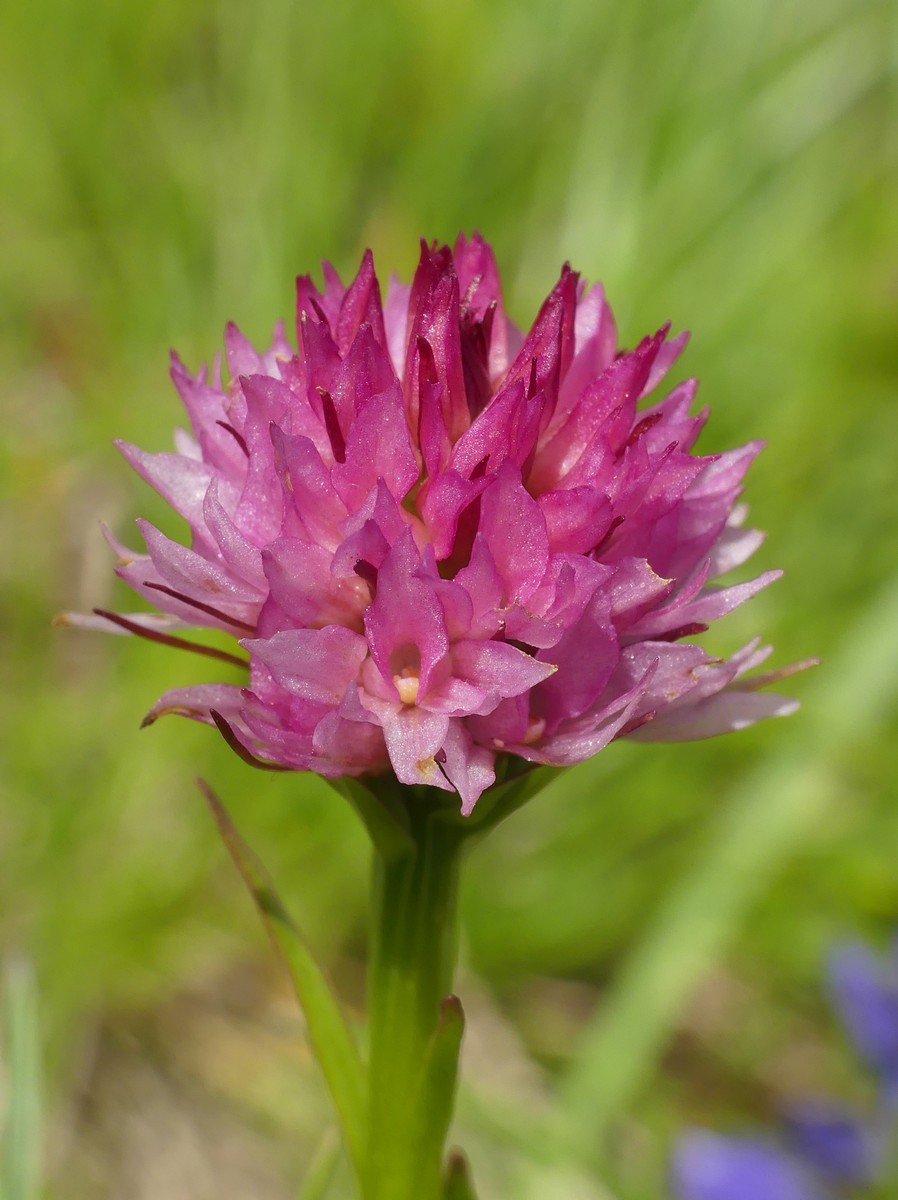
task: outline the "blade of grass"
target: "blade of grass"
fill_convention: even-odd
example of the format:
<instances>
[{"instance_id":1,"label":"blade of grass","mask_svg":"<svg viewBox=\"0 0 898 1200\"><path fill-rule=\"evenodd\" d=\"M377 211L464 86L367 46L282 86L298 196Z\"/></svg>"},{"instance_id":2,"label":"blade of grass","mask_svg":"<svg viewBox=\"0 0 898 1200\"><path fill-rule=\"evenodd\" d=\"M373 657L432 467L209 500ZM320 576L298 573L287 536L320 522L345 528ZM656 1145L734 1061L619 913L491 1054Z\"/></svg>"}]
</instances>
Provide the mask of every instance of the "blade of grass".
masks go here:
<instances>
[{"instance_id":1,"label":"blade of grass","mask_svg":"<svg viewBox=\"0 0 898 1200\"><path fill-rule=\"evenodd\" d=\"M602 1135L614 1114L624 1110L647 1080L692 989L743 919L746 911L836 798L836 775L830 764L851 742L883 719L898 688L894 665L898 650L898 577L886 587L846 636L836 660L821 667L821 683L797 724L789 747L736 787L708 841L704 856L668 899L620 972L615 988L581 1038L559 1090L559 1127L563 1137L588 1159L596 1158Z\"/></svg>"},{"instance_id":2,"label":"blade of grass","mask_svg":"<svg viewBox=\"0 0 898 1200\"><path fill-rule=\"evenodd\" d=\"M196 782L208 804L225 845L255 903L273 945L287 967L307 1022L310 1041L335 1104L351 1160L356 1171L360 1170L365 1140L365 1091L363 1066L355 1043L331 990L300 933L283 906L265 869L236 830L221 802L206 782L200 779Z\"/></svg>"},{"instance_id":3,"label":"blade of grass","mask_svg":"<svg viewBox=\"0 0 898 1200\"><path fill-rule=\"evenodd\" d=\"M29 964L18 963L6 968L3 995L5 1014L5 1055L8 1064L7 1079L9 1092L0 1176L3 1200L37 1200L40 1178L41 1132L40 1060L36 990L33 975Z\"/></svg>"},{"instance_id":4,"label":"blade of grass","mask_svg":"<svg viewBox=\"0 0 898 1200\"><path fill-rule=\"evenodd\" d=\"M340 1155L340 1144L334 1130L329 1130L325 1135L313 1158L298 1196L296 1200L323 1200L329 1190L334 1178Z\"/></svg>"}]
</instances>

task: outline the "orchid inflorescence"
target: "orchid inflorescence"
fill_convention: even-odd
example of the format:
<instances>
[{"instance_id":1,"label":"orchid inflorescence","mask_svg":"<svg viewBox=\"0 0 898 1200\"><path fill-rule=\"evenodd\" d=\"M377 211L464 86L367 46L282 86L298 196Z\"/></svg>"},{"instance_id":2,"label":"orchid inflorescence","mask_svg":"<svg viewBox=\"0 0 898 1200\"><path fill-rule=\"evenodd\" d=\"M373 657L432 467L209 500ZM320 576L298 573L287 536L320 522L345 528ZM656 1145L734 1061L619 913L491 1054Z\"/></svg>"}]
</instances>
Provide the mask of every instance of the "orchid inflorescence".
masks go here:
<instances>
[{"instance_id":1,"label":"orchid inflorescence","mask_svg":"<svg viewBox=\"0 0 898 1200\"><path fill-rule=\"evenodd\" d=\"M175 356L171 371L191 428L177 431L174 452L148 453L122 442L123 456L189 524L189 549L141 520L146 553L133 553L106 533L119 558L118 575L160 612L98 615L86 621L201 651L249 672L246 684L217 682L168 690L149 711L147 723L169 712L216 724L237 752L259 766L314 771L326 777L384 775L457 793L467 815L510 755L532 764L572 764L592 756L616 737L670 740L708 736L793 710L793 701L757 690L786 671L747 676L770 652L754 640L727 659L715 658L693 639L778 576L771 570L748 582L718 588L712 582L744 563L763 540L736 499L759 442L719 455L692 452L707 414L691 415L694 379L652 398L686 343L663 328L630 350L619 350L613 317L600 286L586 288L567 264L526 335L507 320L493 251L478 234L450 247L424 244L411 286L392 281L383 302L370 251L348 287L326 263L322 292L305 276L297 280L297 350L278 326L270 349L258 353L232 324L226 331L227 383L218 366L193 376ZM237 639L236 653L180 638L183 626L210 627Z\"/></svg>"}]
</instances>

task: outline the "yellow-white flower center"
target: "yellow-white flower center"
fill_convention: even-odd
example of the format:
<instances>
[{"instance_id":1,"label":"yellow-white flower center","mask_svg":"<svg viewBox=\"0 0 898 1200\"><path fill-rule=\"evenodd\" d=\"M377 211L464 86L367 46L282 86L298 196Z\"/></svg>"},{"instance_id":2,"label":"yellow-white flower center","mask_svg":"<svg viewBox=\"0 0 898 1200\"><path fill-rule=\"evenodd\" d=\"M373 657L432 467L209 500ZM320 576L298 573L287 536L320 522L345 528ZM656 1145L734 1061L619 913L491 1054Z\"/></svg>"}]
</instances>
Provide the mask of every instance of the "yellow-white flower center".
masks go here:
<instances>
[{"instance_id":1,"label":"yellow-white flower center","mask_svg":"<svg viewBox=\"0 0 898 1200\"><path fill-rule=\"evenodd\" d=\"M546 724L544 719L540 718L530 720L526 733L523 739L523 744L527 745L531 745L537 742L542 736L545 730Z\"/></svg>"},{"instance_id":2,"label":"yellow-white flower center","mask_svg":"<svg viewBox=\"0 0 898 1200\"><path fill-rule=\"evenodd\" d=\"M402 703L406 705L412 705L416 703L419 690L419 676L408 668L393 676L393 681L399 693Z\"/></svg>"}]
</instances>

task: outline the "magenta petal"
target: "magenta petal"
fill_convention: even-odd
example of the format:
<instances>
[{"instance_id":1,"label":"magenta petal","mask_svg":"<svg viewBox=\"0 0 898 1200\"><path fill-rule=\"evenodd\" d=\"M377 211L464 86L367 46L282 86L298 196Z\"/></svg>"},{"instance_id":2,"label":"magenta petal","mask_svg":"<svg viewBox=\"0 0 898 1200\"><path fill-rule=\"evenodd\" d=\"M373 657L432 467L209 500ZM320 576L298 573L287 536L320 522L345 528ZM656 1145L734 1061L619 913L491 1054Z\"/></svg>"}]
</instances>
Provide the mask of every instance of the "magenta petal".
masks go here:
<instances>
[{"instance_id":1,"label":"magenta petal","mask_svg":"<svg viewBox=\"0 0 898 1200\"><path fill-rule=\"evenodd\" d=\"M437 476L429 485L422 489L419 508L430 533L437 558L443 560L451 556L457 539L460 519L467 509L472 509L479 497L492 482L487 476L474 480L467 479L451 469Z\"/></svg>"},{"instance_id":2,"label":"magenta petal","mask_svg":"<svg viewBox=\"0 0 898 1200\"><path fill-rule=\"evenodd\" d=\"M554 553L588 554L598 545L608 530L614 515L612 506L607 497L595 488L578 487L568 490L562 490L543 493L539 498L538 503L546 522L549 545Z\"/></svg>"},{"instance_id":3,"label":"magenta petal","mask_svg":"<svg viewBox=\"0 0 898 1200\"><path fill-rule=\"evenodd\" d=\"M793 714L799 707L797 700L775 694L734 689L722 691L694 705L686 704L662 710L655 718L628 735L632 739L644 742L698 740L745 728L763 719Z\"/></svg>"},{"instance_id":4,"label":"magenta petal","mask_svg":"<svg viewBox=\"0 0 898 1200\"><path fill-rule=\"evenodd\" d=\"M303 314L322 314L331 330L337 327L341 305L346 291L337 272L328 262L322 263L325 282L325 292L319 292L315 287L309 275L300 276L296 278L297 322L300 343L302 335L299 328Z\"/></svg>"},{"instance_id":5,"label":"magenta petal","mask_svg":"<svg viewBox=\"0 0 898 1200\"><path fill-rule=\"evenodd\" d=\"M578 275L565 265L557 284L543 305L530 331L527 335L507 375L506 386L519 380L528 385L533 375L533 391L545 394L544 425L549 421L557 403L560 383L570 364L574 351L574 324Z\"/></svg>"},{"instance_id":6,"label":"magenta petal","mask_svg":"<svg viewBox=\"0 0 898 1200\"><path fill-rule=\"evenodd\" d=\"M504 375L509 365L509 327L503 304L500 277L492 249L479 234L475 233L469 241L461 234L455 243L454 256L464 308L478 322L483 323L489 313L489 326L490 330L487 365L489 380L494 386Z\"/></svg>"},{"instance_id":7,"label":"magenta petal","mask_svg":"<svg viewBox=\"0 0 898 1200\"><path fill-rule=\"evenodd\" d=\"M417 481L419 470L404 414L401 392L397 383L388 390L372 397L356 417L347 440L345 461L332 469L332 482L348 510L356 508L363 503L379 479L383 479L396 499L400 501Z\"/></svg>"},{"instance_id":8,"label":"magenta petal","mask_svg":"<svg viewBox=\"0 0 898 1200\"><path fill-rule=\"evenodd\" d=\"M411 785L427 784L449 791L450 785L441 772L435 758L442 746L450 725L450 717L417 707L400 707L383 721L383 732L391 764L400 782Z\"/></svg>"},{"instance_id":9,"label":"magenta petal","mask_svg":"<svg viewBox=\"0 0 898 1200\"><path fill-rule=\"evenodd\" d=\"M340 542L339 525L348 512L333 484L331 475L311 441L303 436L292 437L283 434L275 427L271 432L275 455L286 489L291 496L295 512L311 540L332 549Z\"/></svg>"},{"instance_id":10,"label":"magenta petal","mask_svg":"<svg viewBox=\"0 0 898 1200\"><path fill-rule=\"evenodd\" d=\"M709 577L714 578L726 574L744 564L764 542L765 534L761 531L753 529L744 529L729 523L721 532L711 552Z\"/></svg>"},{"instance_id":11,"label":"magenta petal","mask_svg":"<svg viewBox=\"0 0 898 1200\"><path fill-rule=\"evenodd\" d=\"M683 332L671 340L662 344L652 364L650 372L642 391L642 395L646 395L652 391L664 377L679 357L685 348L689 340L689 332Z\"/></svg>"},{"instance_id":12,"label":"magenta petal","mask_svg":"<svg viewBox=\"0 0 898 1200\"><path fill-rule=\"evenodd\" d=\"M555 674L555 664L539 661L516 647L504 642L465 640L456 643L452 650L452 674L500 697L511 697L524 693Z\"/></svg>"},{"instance_id":13,"label":"magenta petal","mask_svg":"<svg viewBox=\"0 0 898 1200\"><path fill-rule=\"evenodd\" d=\"M542 405L538 397L529 395L523 382L519 381L510 386L503 388L456 443L449 464L452 469L469 479L476 467L493 473L507 460L512 460L520 469L531 454L536 442Z\"/></svg>"},{"instance_id":14,"label":"magenta petal","mask_svg":"<svg viewBox=\"0 0 898 1200\"><path fill-rule=\"evenodd\" d=\"M408 334L407 321L411 288L392 277L389 284L384 309L384 322L389 355L398 378L402 378L404 374Z\"/></svg>"},{"instance_id":15,"label":"magenta petal","mask_svg":"<svg viewBox=\"0 0 898 1200\"><path fill-rule=\"evenodd\" d=\"M125 442L117 441L116 446L135 471L145 479L173 509L187 521L193 531L201 537L205 535L203 511L203 503L206 492L214 476L209 466L204 463L172 453L149 454Z\"/></svg>"},{"instance_id":16,"label":"magenta petal","mask_svg":"<svg viewBox=\"0 0 898 1200\"><path fill-rule=\"evenodd\" d=\"M218 498L218 483L213 480L205 496L203 509L205 525L222 558L226 568L236 579L243 581L264 596L265 583L260 550L233 522Z\"/></svg>"},{"instance_id":17,"label":"magenta petal","mask_svg":"<svg viewBox=\"0 0 898 1200\"><path fill-rule=\"evenodd\" d=\"M617 663L620 651L618 638L611 619L607 599L598 594L576 622L570 626L557 644L540 652L541 656L557 666L557 672L540 685L534 694L534 710L546 720L550 730L554 731L562 721L578 716L593 704L603 691ZM583 652L584 644L590 646L589 655Z\"/></svg>"},{"instance_id":18,"label":"magenta petal","mask_svg":"<svg viewBox=\"0 0 898 1200\"><path fill-rule=\"evenodd\" d=\"M253 623L264 596L256 586L237 578L225 568L169 539L147 521L137 521L146 542L151 561L165 583L174 590L211 607L225 616ZM199 611L197 623L207 624Z\"/></svg>"},{"instance_id":19,"label":"magenta petal","mask_svg":"<svg viewBox=\"0 0 898 1200\"><path fill-rule=\"evenodd\" d=\"M676 595L667 605L644 617L634 625L630 632L642 638L651 639L688 625L701 624L720 618L740 605L781 576L781 571L768 571L754 580L730 587L705 589L693 600L682 604Z\"/></svg>"},{"instance_id":20,"label":"magenta petal","mask_svg":"<svg viewBox=\"0 0 898 1200\"><path fill-rule=\"evenodd\" d=\"M393 676L407 669L419 677L421 689L426 692L434 672L448 652L448 638L444 614L435 590L421 576L421 561L409 529L394 546L379 570L376 596L365 615L365 626L373 660L393 692Z\"/></svg>"},{"instance_id":21,"label":"magenta petal","mask_svg":"<svg viewBox=\"0 0 898 1200\"><path fill-rule=\"evenodd\" d=\"M575 352L573 360L562 381L558 405L546 433L548 438L554 434L585 391L614 361L617 342L615 323L601 285L594 285L578 300L575 323Z\"/></svg>"},{"instance_id":22,"label":"magenta petal","mask_svg":"<svg viewBox=\"0 0 898 1200\"><path fill-rule=\"evenodd\" d=\"M151 724L161 717L167 715L179 715L210 724L214 723L209 712L213 709L222 713L230 720L237 721L240 710L244 706L243 688L221 684L205 684L172 689L163 694L150 709L143 721L144 726Z\"/></svg>"},{"instance_id":23,"label":"magenta petal","mask_svg":"<svg viewBox=\"0 0 898 1200\"><path fill-rule=\"evenodd\" d=\"M532 748L525 746L513 748L520 754L535 761L562 766L575 764L593 756L603 749L629 725L640 706L640 693L638 685L628 693L616 697L586 721L566 723L555 733L540 739Z\"/></svg>"},{"instance_id":24,"label":"magenta petal","mask_svg":"<svg viewBox=\"0 0 898 1200\"><path fill-rule=\"evenodd\" d=\"M313 749L316 755L327 762L337 775L343 774L356 775L367 773L380 773L390 766L382 730L379 726L371 723L347 720L334 711L326 714L316 726L313 735Z\"/></svg>"},{"instance_id":25,"label":"magenta petal","mask_svg":"<svg viewBox=\"0 0 898 1200\"><path fill-rule=\"evenodd\" d=\"M360 630L364 609L370 601L370 590L367 584L355 573L342 578L335 577L331 569L333 557L324 547L296 538L282 538L271 544L262 555L271 597L287 616L301 625L317 628L332 624L343 625Z\"/></svg>"},{"instance_id":26,"label":"magenta petal","mask_svg":"<svg viewBox=\"0 0 898 1200\"><path fill-rule=\"evenodd\" d=\"M363 325L340 365L334 373L329 390L338 416L344 439L357 415L368 405L372 398L398 385L398 380L383 345L377 341L370 326Z\"/></svg>"},{"instance_id":27,"label":"magenta petal","mask_svg":"<svg viewBox=\"0 0 898 1200\"><path fill-rule=\"evenodd\" d=\"M362 324L367 325L380 346L386 347L386 338L379 286L375 271L371 249L365 251L358 273L344 294L336 321L336 340L340 353L345 355L355 339Z\"/></svg>"},{"instance_id":28,"label":"magenta petal","mask_svg":"<svg viewBox=\"0 0 898 1200\"><path fill-rule=\"evenodd\" d=\"M266 665L278 683L299 697L318 703L338 705L348 684L355 680L367 653L367 646L363 637L343 627L332 625L321 629L302 629L284 630L267 639L247 639L241 642L253 659L257 659Z\"/></svg>"},{"instance_id":29,"label":"magenta petal","mask_svg":"<svg viewBox=\"0 0 898 1200\"><path fill-rule=\"evenodd\" d=\"M477 801L484 791L495 781L494 754L475 743L460 721L451 721L441 747L444 754L443 771L461 798L461 814L466 817L472 812Z\"/></svg>"},{"instance_id":30,"label":"magenta petal","mask_svg":"<svg viewBox=\"0 0 898 1200\"><path fill-rule=\"evenodd\" d=\"M538 585L548 565L549 551L546 523L538 504L525 490L516 471L507 463L498 473L492 485L486 489L481 500L480 532L494 562L508 601L525 601Z\"/></svg>"}]
</instances>

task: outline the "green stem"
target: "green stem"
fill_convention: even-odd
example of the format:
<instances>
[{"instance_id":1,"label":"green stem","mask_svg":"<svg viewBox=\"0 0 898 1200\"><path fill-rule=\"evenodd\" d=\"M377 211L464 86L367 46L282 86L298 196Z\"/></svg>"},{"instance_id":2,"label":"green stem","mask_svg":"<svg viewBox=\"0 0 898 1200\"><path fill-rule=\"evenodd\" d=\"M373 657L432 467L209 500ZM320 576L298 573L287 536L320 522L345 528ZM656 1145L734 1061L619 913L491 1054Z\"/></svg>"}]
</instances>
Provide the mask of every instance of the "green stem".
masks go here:
<instances>
[{"instance_id":1,"label":"green stem","mask_svg":"<svg viewBox=\"0 0 898 1200\"><path fill-rule=\"evenodd\" d=\"M430 1145L422 1130L420 1104L429 1093L424 1076L430 1048L441 1021L440 1003L451 991L457 951L457 890L463 833L428 806L410 805L410 832L415 848L399 856L383 857L376 853L374 867L373 930L369 976L369 1136L363 1186L364 1200L439 1200L443 1148L438 1139Z\"/></svg>"}]
</instances>

